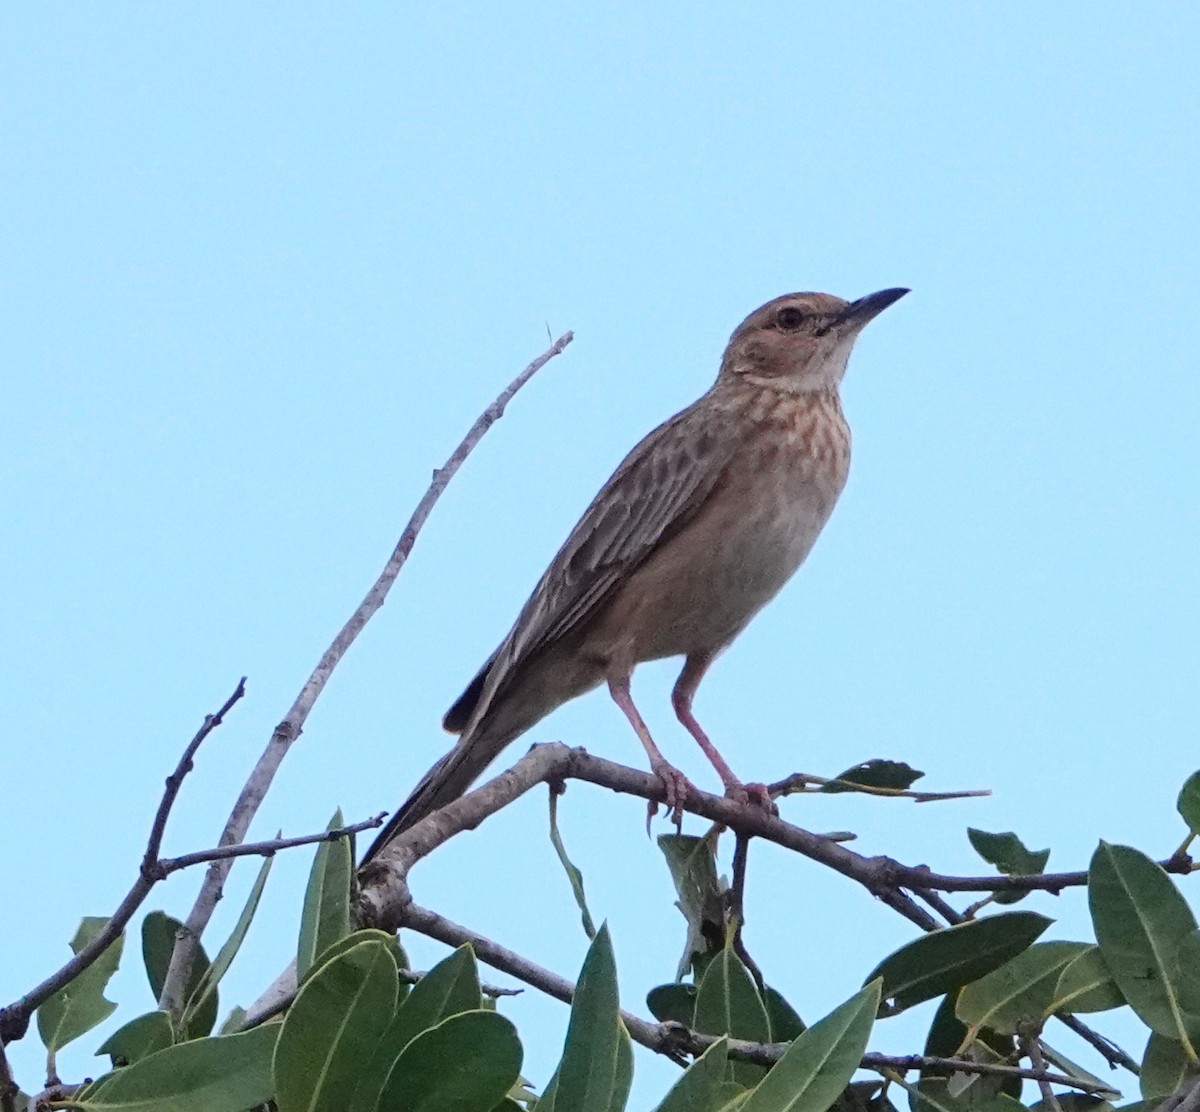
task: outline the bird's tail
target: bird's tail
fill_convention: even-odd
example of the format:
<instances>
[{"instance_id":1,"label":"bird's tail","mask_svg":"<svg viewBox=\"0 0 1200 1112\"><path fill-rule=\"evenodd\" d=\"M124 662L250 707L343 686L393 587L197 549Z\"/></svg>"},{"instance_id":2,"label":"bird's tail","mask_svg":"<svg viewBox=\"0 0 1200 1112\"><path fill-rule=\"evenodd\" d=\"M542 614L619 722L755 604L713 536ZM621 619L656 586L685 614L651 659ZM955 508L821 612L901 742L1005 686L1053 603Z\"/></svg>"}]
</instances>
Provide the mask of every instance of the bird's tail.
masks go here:
<instances>
[{"instance_id":1,"label":"bird's tail","mask_svg":"<svg viewBox=\"0 0 1200 1112\"><path fill-rule=\"evenodd\" d=\"M497 730L495 723L481 722L464 733L453 748L425 774L406 800L395 812L363 856L360 865L364 865L378 854L389 841L433 812L462 796L500 752L522 730L518 729Z\"/></svg>"}]
</instances>

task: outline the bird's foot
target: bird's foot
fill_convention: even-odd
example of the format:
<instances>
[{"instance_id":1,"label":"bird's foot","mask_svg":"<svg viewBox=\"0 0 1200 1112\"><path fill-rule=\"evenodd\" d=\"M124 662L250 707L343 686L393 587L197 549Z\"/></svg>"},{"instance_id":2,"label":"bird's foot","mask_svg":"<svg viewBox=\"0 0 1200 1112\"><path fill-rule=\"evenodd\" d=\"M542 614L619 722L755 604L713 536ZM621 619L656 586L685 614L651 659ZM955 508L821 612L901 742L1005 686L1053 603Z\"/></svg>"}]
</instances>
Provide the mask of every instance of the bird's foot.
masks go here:
<instances>
[{"instance_id":1,"label":"bird's foot","mask_svg":"<svg viewBox=\"0 0 1200 1112\"><path fill-rule=\"evenodd\" d=\"M727 783L725 793L726 797L737 802L754 806L773 816L778 815L778 808L766 785L758 782L744 783L735 780L731 783Z\"/></svg>"},{"instance_id":2,"label":"bird's foot","mask_svg":"<svg viewBox=\"0 0 1200 1112\"><path fill-rule=\"evenodd\" d=\"M681 830L684 804L690 794L694 794L696 790L683 773L665 761L652 765L652 772L662 782L668 816L675 826L677 831ZM658 809L658 801L651 800L648 805L647 822L647 833L650 833L650 823Z\"/></svg>"}]
</instances>

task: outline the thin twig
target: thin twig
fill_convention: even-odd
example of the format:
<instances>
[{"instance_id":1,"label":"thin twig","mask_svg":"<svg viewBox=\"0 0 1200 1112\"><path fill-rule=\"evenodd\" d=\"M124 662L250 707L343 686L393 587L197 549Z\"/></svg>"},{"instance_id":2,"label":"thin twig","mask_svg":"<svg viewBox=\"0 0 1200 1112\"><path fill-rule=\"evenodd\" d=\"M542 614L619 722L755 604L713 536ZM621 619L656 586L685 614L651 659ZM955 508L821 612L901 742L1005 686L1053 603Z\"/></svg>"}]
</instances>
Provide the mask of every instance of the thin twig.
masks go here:
<instances>
[{"instance_id":1,"label":"thin twig","mask_svg":"<svg viewBox=\"0 0 1200 1112\"><path fill-rule=\"evenodd\" d=\"M173 773L167 779L165 789L156 812L138 877L117 908L95 937L56 972L20 998L0 1011L0 1045L24 1037L31 1016L38 1007L96 961L120 935L159 878L155 873L158 852L171 808L178 795L180 785L189 770L198 747L223 721L225 716L245 694L244 676L217 713L206 716L202 725L187 746Z\"/></svg>"},{"instance_id":2,"label":"thin twig","mask_svg":"<svg viewBox=\"0 0 1200 1112\"><path fill-rule=\"evenodd\" d=\"M463 462L524 384L546 363L560 354L574 337L567 331L539 357L531 362L483 412L442 467L433 473L431 484L413 512L381 574L325 652L302 687L289 711L277 726L232 809L218 843L222 846L241 844L284 757L300 734L309 714L333 672L370 618L380 609L406 561L429 514ZM231 864L230 860L212 862L195 902L177 939L159 1001L159 1007L175 1016L181 1008L184 987L198 943L220 899Z\"/></svg>"},{"instance_id":3,"label":"thin twig","mask_svg":"<svg viewBox=\"0 0 1200 1112\"><path fill-rule=\"evenodd\" d=\"M828 778L806 773L794 773L767 786L767 791L773 798L790 795L819 793L823 787L834 785L846 791L883 797L908 798L920 803L983 797L992 795L991 789L975 789L934 792L866 785L839 778Z\"/></svg>"},{"instance_id":4,"label":"thin twig","mask_svg":"<svg viewBox=\"0 0 1200 1112\"><path fill-rule=\"evenodd\" d=\"M478 959L565 1003L570 1003L576 987L570 981L479 934L423 907L409 905L403 916L403 926L455 947L469 942ZM915 1055L896 1057L868 1053L861 1061L862 1067L876 1072L939 1068L972 1073L1047 1080L1087 1092L1105 1091L1105 1087L1061 1074L957 1059ZM699 1034L678 1023L654 1024L622 1010L620 1018L634 1041L681 1064L686 1056L697 1057L716 1041L717 1037ZM728 1048L730 1058L769 1065L777 1061L788 1049L789 1043L758 1043L730 1038Z\"/></svg>"},{"instance_id":5,"label":"thin twig","mask_svg":"<svg viewBox=\"0 0 1200 1112\"><path fill-rule=\"evenodd\" d=\"M1042 1100L1050 1112L1064 1112L1046 1074L1046 1065L1041 1050L1039 1039L1036 1034L1027 1035L1023 1034L1019 1038L1018 1042L1023 1055L1029 1058L1031 1065L1039 1074L1037 1081Z\"/></svg>"},{"instance_id":6,"label":"thin twig","mask_svg":"<svg viewBox=\"0 0 1200 1112\"><path fill-rule=\"evenodd\" d=\"M750 838L740 833L735 835L735 847L732 866L732 879L728 896L729 913L733 924L733 945L734 951L753 977L760 991L765 990L765 983L760 969L745 947L743 939L743 930L745 923L744 898Z\"/></svg>"},{"instance_id":7,"label":"thin twig","mask_svg":"<svg viewBox=\"0 0 1200 1112\"><path fill-rule=\"evenodd\" d=\"M268 857L287 849L337 840L382 826L388 812L381 812L370 819L313 834L288 838L280 838L234 846L224 846L161 860L154 871L156 879L162 879L171 874L198 864L247 856L259 856Z\"/></svg>"}]
</instances>

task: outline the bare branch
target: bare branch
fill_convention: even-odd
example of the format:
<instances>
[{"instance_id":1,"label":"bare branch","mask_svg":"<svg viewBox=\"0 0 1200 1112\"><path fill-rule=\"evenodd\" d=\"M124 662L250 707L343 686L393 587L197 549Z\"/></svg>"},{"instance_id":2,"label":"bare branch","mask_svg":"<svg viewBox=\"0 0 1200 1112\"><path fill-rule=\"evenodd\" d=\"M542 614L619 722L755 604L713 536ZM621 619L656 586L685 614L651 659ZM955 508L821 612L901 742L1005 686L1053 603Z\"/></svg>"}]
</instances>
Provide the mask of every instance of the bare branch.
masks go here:
<instances>
[{"instance_id":1,"label":"bare branch","mask_svg":"<svg viewBox=\"0 0 1200 1112\"><path fill-rule=\"evenodd\" d=\"M309 714L334 670L371 617L382 607L390 590L405 563L430 512L464 461L516 394L542 366L563 352L574 336L569 330L520 373L479 417L443 466L434 472L430 486L418 504L379 577L321 657L284 718L279 722L233 807L219 841L220 846L240 845L291 744L299 737ZM228 859L213 861L175 945L158 1006L176 1016L181 1006L183 989L198 943L220 899L232 861Z\"/></svg>"},{"instance_id":2,"label":"bare branch","mask_svg":"<svg viewBox=\"0 0 1200 1112\"><path fill-rule=\"evenodd\" d=\"M192 767L192 761L200 745L223 721L224 717L245 694L245 677L241 678L234 691L217 712L206 716L203 724L188 744L174 771L167 779L165 788L154 818L138 878L108 921L95 937L56 972L18 1000L0 1011L0 1045L24 1037L32 1013L43 1003L96 961L120 935L153 886L161 877L157 874L159 850L169 815L183 780Z\"/></svg>"},{"instance_id":3,"label":"bare branch","mask_svg":"<svg viewBox=\"0 0 1200 1112\"><path fill-rule=\"evenodd\" d=\"M497 943L426 908L409 904L403 915L403 926L454 947L469 943L478 959L565 1003L570 1003L575 990L573 983ZM862 1060L861 1067L878 1072L938 1068L970 1073L1029 1078L1072 1087L1085 1092L1101 1092L1107 1089L1063 1074L948 1058L914 1055L899 1057L868 1053ZM699 1034L678 1023L652 1023L622 1010L621 1018L632 1039L647 1048L668 1057L682 1065L687 1056L696 1057L717 1041L717 1037ZM779 1060L789 1047L789 1043L760 1043L728 1039L729 1056L734 1059L769 1065Z\"/></svg>"}]
</instances>

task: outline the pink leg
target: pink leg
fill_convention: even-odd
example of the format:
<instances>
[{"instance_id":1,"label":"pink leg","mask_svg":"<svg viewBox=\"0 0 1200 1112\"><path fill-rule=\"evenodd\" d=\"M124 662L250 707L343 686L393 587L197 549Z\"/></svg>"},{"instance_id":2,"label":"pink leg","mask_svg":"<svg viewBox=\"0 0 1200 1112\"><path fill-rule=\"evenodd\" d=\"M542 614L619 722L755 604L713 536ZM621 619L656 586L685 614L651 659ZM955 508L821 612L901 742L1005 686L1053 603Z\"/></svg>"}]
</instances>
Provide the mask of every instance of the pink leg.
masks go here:
<instances>
[{"instance_id":1,"label":"pink leg","mask_svg":"<svg viewBox=\"0 0 1200 1112\"><path fill-rule=\"evenodd\" d=\"M682 820L682 805L689 792L694 790L684 775L667 761L653 740L646 725L633 701L630 689L630 677L626 675L622 677L609 677L608 684L610 694L633 728L647 753L652 771L663 783L667 808L678 827ZM650 816L657 809L653 801L650 806Z\"/></svg>"},{"instance_id":2,"label":"pink leg","mask_svg":"<svg viewBox=\"0 0 1200 1112\"><path fill-rule=\"evenodd\" d=\"M678 719L696 741L719 775L728 797L745 802L752 802L770 812L775 812L775 805L764 785L759 783L745 784L736 776L692 713L692 704L697 688L713 659L714 655L689 655L672 693L672 704Z\"/></svg>"}]
</instances>

